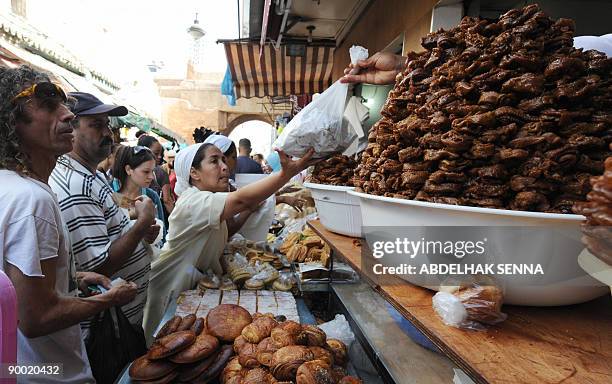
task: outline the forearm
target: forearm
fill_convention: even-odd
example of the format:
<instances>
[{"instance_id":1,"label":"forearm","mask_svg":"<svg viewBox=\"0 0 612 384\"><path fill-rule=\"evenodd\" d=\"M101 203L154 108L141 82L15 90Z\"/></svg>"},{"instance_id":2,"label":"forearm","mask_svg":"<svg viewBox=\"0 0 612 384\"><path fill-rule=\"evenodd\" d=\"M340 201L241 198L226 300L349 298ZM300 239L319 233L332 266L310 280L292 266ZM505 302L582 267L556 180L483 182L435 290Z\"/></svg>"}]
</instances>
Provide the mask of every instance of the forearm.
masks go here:
<instances>
[{"instance_id":1,"label":"forearm","mask_svg":"<svg viewBox=\"0 0 612 384\"><path fill-rule=\"evenodd\" d=\"M281 172L271 175L257 182L241 188L235 192L229 193L226 203L223 215L226 218L253 207L273 194L290 180L292 176L281 171Z\"/></svg>"},{"instance_id":2,"label":"forearm","mask_svg":"<svg viewBox=\"0 0 612 384\"><path fill-rule=\"evenodd\" d=\"M162 201L169 215L172 211L175 203L174 198L172 194L172 190L170 184L167 184L162 187Z\"/></svg>"},{"instance_id":3,"label":"forearm","mask_svg":"<svg viewBox=\"0 0 612 384\"><path fill-rule=\"evenodd\" d=\"M242 212L236 217L226 220L228 231L228 237L230 237L239 231L248 219L252 213L250 210Z\"/></svg>"},{"instance_id":4,"label":"forearm","mask_svg":"<svg viewBox=\"0 0 612 384\"><path fill-rule=\"evenodd\" d=\"M37 308L36 313L26 313L27 318L30 319L26 335L31 338L50 334L77 324L114 305L113 304L109 295L98 295L85 298L63 296L65 297L57 297L50 302L47 302L44 308ZM20 323L20 327L26 324Z\"/></svg>"},{"instance_id":5,"label":"forearm","mask_svg":"<svg viewBox=\"0 0 612 384\"><path fill-rule=\"evenodd\" d=\"M111 244L107 261L94 271L109 277L119 270L124 263L129 259L135 250L139 243L144 237L148 228L148 227L141 222L137 220L133 226L122 236Z\"/></svg>"}]
</instances>

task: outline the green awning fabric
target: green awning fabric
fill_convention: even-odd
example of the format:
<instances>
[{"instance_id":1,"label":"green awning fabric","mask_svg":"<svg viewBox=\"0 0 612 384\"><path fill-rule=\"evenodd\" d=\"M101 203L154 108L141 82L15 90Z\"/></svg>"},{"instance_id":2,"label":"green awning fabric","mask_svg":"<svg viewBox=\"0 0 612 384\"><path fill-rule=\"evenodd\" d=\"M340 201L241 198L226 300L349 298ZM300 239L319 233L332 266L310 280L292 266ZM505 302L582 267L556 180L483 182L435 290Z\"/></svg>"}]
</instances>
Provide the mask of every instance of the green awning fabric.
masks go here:
<instances>
[{"instance_id":1,"label":"green awning fabric","mask_svg":"<svg viewBox=\"0 0 612 384\"><path fill-rule=\"evenodd\" d=\"M111 119L111 126L115 128L124 127L135 127L143 131L147 132L151 131L160 136L170 141L176 141L180 143L186 143L185 139L179 135L171 131L165 127L146 117L140 115L131 111L128 114L128 115Z\"/></svg>"}]
</instances>

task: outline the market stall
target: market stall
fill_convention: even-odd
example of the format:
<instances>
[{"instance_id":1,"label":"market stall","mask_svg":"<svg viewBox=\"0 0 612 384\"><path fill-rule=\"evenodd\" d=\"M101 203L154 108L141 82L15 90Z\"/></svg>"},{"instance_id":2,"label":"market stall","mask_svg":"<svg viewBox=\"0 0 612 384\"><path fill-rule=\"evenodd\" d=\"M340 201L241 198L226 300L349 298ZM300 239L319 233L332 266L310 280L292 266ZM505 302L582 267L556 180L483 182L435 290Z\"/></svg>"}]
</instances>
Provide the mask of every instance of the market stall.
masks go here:
<instances>
[{"instance_id":1,"label":"market stall","mask_svg":"<svg viewBox=\"0 0 612 384\"><path fill-rule=\"evenodd\" d=\"M609 196L612 121L610 117L612 60L598 52L573 49L573 24L569 19L552 20L532 5L503 14L498 21L466 18L455 28L423 37L424 52L410 54L381 113L382 117L369 132L367 147L358 157L335 155L317 164L304 187L295 192L311 204L300 212L279 208L265 241L235 236L228 242L221 260L224 276L206 270L192 289L172 295L147 353L127 369L120 382L185 382L262 383L289 382L306 383L511 383L607 382L612 375L612 334L609 286L591 277L606 281L610 271ZM375 249L376 242L391 242L411 234L424 244L427 237L449 241L451 249L445 258L428 258L437 251L422 250L394 260L426 267L456 261L461 268L471 260L464 236L485 237L468 248L491 251L493 265L544 266L548 272L501 273L463 272L460 280L448 280L447 272L423 281L414 272L378 273L383 267L396 269L400 265L382 264L394 251ZM290 137L304 137L284 131L282 144L297 152L308 145ZM324 129L331 148L342 126L328 118Z\"/></svg>"},{"instance_id":2,"label":"market stall","mask_svg":"<svg viewBox=\"0 0 612 384\"><path fill-rule=\"evenodd\" d=\"M611 351L606 346L612 342L609 319L612 314L612 307L608 296L587 303L568 307L550 308L505 306L504 310L508 315L508 319L496 327L485 331L468 331L446 326L440 320L432 308L432 291L409 284L398 278L392 279L383 285L377 285L370 271L361 264L363 250L360 242L356 244L354 239L327 231L318 221L308 223L335 251L334 255L349 263L376 292L395 307L399 312L422 332L452 361L478 383L513 382L517 383L556 382L569 378L578 382L605 382L612 372L610 365ZM417 368L410 372L411 376L423 371Z\"/></svg>"}]
</instances>

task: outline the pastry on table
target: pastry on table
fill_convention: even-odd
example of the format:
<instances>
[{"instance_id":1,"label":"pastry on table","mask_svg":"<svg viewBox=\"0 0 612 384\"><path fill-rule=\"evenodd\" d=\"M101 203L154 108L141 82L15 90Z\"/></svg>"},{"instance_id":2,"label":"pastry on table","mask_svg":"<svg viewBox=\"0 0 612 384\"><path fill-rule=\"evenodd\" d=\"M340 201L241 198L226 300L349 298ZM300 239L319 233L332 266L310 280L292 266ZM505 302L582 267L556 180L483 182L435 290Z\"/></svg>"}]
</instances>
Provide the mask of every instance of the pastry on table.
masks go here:
<instances>
[{"instance_id":1,"label":"pastry on table","mask_svg":"<svg viewBox=\"0 0 612 384\"><path fill-rule=\"evenodd\" d=\"M175 354L187 348L195 342L196 336L194 332L190 330L185 330L172 333L157 340L149 350L146 357L151 360L158 360Z\"/></svg>"},{"instance_id":2,"label":"pastry on table","mask_svg":"<svg viewBox=\"0 0 612 384\"><path fill-rule=\"evenodd\" d=\"M326 345L326 334L322 330L317 327L313 325L303 325L300 337L301 340L305 340L306 345L311 346L315 346L322 347Z\"/></svg>"},{"instance_id":3,"label":"pastry on table","mask_svg":"<svg viewBox=\"0 0 612 384\"><path fill-rule=\"evenodd\" d=\"M265 284L263 280L250 278L244 282L244 288L251 290L260 290L264 288Z\"/></svg>"},{"instance_id":4,"label":"pastry on table","mask_svg":"<svg viewBox=\"0 0 612 384\"><path fill-rule=\"evenodd\" d=\"M293 283L290 280L286 279L282 280L284 281L278 280L274 281L272 287L274 290L288 292L286 291L290 291L293 287Z\"/></svg>"},{"instance_id":5,"label":"pastry on table","mask_svg":"<svg viewBox=\"0 0 612 384\"><path fill-rule=\"evenodd\" d=\"M273 354L271 365L271 371L275 378L279 380L294 380L298 369L305 362L312 360L313 356L312 352L308 348L308 347L296 345L292 345L281 348Z\"/></svg>"},{"instance_id":6,"label":"pastry on table","mask_svg":"<svg viewBox=\"0 0 612 384\"><path fill-rule=\"evenodd\" d=\"M334 384L332 373L328 364L321 360L312 360L304 363L298 368L296 375L296 384Z\"/></svg>"},{"instance_id":7,"label":"pastry on table","mask_svg":"<svg viewBox=\"0 0 612 384\"><path fill-rule=\"evenodd\" d=\"M277 348L281 348L287 346L294 345L298 343L298 338L300 335L302 330L302 326L298 323L294 321L286 321L281 323L271 331L271 335L270 336L274 344Z\"/></svg>"},{"instance_id":8,"label":"pastry on table","mask_svg":"<svg viewBox=\"0 0 612 384\"><path fill-rule=\"evenodd\" d=\"M252 317L245 309L237 305L229 304L221 304L209 312L206 318L206 328L209 333L224 342L233 343L236 338L240 335L243 328L252 322Z\"/></svg>"},{"instance_id":9,"label":"pastry on table","mask_svg":"<svg viewBox=\"0 0 612 384\"><path fill-rule=\"evenodd\" d=\"M278 326L278 322L277 322L272 318L268 316L260 316L255 317L251 324L248 325L243 328L241 334L248 342L252 343L257 344L264 339L270 336L272 329Z\"/></svg>"},{"instance_id":10,"label":"pastry on table","mask_svg":"<svg viewBox=\"0 0 612 384\"><path fill-rule=\"evenodd\" d=\"M332 367L334 366L334 362L333 355L330 351L322 347L316 346L313 346L309 347L310 350L313 354L313 359L316 360L321 360L325 362L328 366ZM345 371L344 374L340 377L346 376L346 375Z\"/></svg>"},{"instance_id":11,"label":"pastry on table","mask_svg":"<svg viewBox=\"0 0 612 384\"><path fill-rule=\"evenodd\" d=\"M130 367L129 372L130 377L134 380L153 380L165 377L176 370L177 364L164 360L151 360L147 358L147 355L143 355L134 361Z\"/></svg>"},{"instance_id":12,"label":"pastry on table","mask_svg":"<svg viewBox=\"0 0 612 384\"><path fill-rule=\"evenodd\" d=\"M326 344L326 348L332 353L334 360L334 364L345 367L348 361L348 349L346 345L342 341L335 339L327 339Z\"/></svg>"},{"instance_id":13,"label":"pastry on table","mask_svg":"<svg viewBox=\"0 0 612 384\"><path fill-rule=\"evenodd\" d=\"M194 343L185 349L169 357L170 361L183 364L195 362L206 358L215 352L220 346L219 340L215 337L206 333L200 333L196 338Z\"/></svg>"}]
</instances>

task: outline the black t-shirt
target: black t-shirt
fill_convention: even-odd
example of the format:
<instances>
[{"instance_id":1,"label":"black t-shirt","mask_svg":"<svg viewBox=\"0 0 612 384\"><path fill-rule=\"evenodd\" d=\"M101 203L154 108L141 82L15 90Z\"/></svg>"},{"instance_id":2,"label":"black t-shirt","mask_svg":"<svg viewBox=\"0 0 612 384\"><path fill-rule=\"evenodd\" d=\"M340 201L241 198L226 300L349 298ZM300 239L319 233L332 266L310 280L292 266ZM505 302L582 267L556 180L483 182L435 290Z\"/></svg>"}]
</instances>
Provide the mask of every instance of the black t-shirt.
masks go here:
<instances>
[{"instance_id":1,"label":"black t-shirt","mask_svg":"<svg viewBox=\"0 0 612 384\"><path fill-rule=\"evenodd\" d=\"M235 172L237 174L241 173L246 174L263 174L263 170L259 164L248 156L237 156L237 162Z\"/></svg>"}]
</instances>

